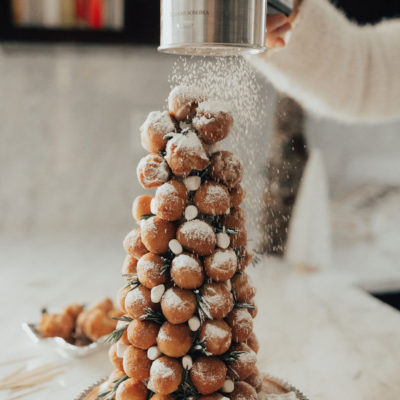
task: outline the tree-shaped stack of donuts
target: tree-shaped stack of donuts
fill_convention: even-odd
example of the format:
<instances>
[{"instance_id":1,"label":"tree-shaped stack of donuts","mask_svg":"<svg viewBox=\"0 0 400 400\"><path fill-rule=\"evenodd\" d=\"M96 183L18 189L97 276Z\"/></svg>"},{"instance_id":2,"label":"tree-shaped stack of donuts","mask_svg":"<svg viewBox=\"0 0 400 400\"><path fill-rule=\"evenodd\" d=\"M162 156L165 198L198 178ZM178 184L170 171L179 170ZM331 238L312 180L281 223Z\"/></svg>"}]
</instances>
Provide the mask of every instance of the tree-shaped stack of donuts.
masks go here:
<instances>
[{"instance_id":1,"label":"tree-shaped stack of donuts","mask_svg":"<svg viewBox=\"0 0 400 400\"><path fill-rule=\"evenodd\" d=\"M194 87L178 86L169 94L168 111L150 113L141 128L141 141L144 148L151 153L141 159L137 168L138 179L145 189L156 189L154 195L141 195L135 199L132 208L133 217L139 226L126 235L123 245L127 254L122 268L127 284L119 292L118 299L124 314L110 338L114 341L109 353L110 359L115 368L105 385L108 391L102 396L119 400L162 400L196 398L204 400L240 399L255 400L261 388L261 377L256 367L257 340L253 332L253 319L257 312L253 299L256 292L244 270L253 259L247 248L245 216L240 206L245 194L241 184L243 169L241 160L230 152L216 150L216 143L227 137L233 123L232 114L224 103L208 99L207 94Z\"/></svg>"}]
</instances>

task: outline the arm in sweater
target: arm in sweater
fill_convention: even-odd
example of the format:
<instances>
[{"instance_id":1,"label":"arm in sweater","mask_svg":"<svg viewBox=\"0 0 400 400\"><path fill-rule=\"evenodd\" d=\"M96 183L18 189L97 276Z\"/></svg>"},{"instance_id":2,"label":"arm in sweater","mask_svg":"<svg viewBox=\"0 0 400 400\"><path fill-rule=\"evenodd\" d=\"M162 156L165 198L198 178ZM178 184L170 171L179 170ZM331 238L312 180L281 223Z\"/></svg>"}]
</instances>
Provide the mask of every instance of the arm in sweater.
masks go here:
<instances>
[{"instance_id":1,"label":"arm in sweater","mask_svg":"<svg viewBox=\"0 0 400 400\"><path fill-rule=\"evenodd\" d=\"M287 45L281 49L270 50L261 55L249 57L251 63L265 75L280 90L287 93L311 111L320 115L345 120L375 122L400 118L400 20L385 21L373 26L359 26L347 20L344 15L325 0L304 0Z\"/></svg>"}]
</instances>

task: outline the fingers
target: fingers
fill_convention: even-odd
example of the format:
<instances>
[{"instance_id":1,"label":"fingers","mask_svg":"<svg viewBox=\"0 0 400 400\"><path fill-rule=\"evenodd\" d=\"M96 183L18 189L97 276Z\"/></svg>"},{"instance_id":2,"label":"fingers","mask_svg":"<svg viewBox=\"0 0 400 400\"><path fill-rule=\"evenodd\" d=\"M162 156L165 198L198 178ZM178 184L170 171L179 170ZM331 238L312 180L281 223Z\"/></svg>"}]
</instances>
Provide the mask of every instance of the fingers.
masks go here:
<instances>
[{"instance_id":1,"label":"fingers","mask_svg":"<svg viewBox=\"0 0 400 400\"><path fill-rule=\"evenodd\" d=\"M279 48L281 48L285 46L285 41L281 38L277 38L273 39L267 39L266 42L266 47L270 49Z\"/></svg>"},{"instance_id":2,"label":"fingers","mask_svg":"<svg viewBox=\"0 0 400 400\"><path fill-rule=\"evenodd\" d=\"M283 25L288 22L288 18L283 14L269 14L266 19L266 23L267 31L272 31Z\"/></svg>"},{"instance_id":3,"label":"fingers","mask_svg":"<svg viewBox=\"0 0 400 400\"><path fill-rule=\"evenodd\" d=\"M267 38L269 39L273 39L279 37L283 37L291 28L292 27L290 23L285 23L285 24L280 26L274 30L269 32L267 30Z\"/></svg>"}]
</instances>

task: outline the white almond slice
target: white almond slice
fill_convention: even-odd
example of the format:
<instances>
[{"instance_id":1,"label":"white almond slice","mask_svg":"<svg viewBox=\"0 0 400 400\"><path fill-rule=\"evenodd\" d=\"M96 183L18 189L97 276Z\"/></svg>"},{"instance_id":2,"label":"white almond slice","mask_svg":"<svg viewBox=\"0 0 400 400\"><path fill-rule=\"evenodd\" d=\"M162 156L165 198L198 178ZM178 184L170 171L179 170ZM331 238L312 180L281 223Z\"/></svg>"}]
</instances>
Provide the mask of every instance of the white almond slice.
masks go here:
<instances>
[{"instance_id":1,"label":"white almond slice","mask_svg":"<svg viewBox=\"0 0 400 400\"><path fill-rule=\"evenodd\" d=\"M194 316L190 318L188 322L189 327L193 332L197 331L200 327L201 323L200 324L200 319L196 316Z\"/></svg>"},{"instance_id":2,"label":"white almond slice","mask_svg":"<svg viewBox=\"0 0 400 400\"><path fill-rule=\"evenodd\" d=\"M182 365L184 369L189 370L191 369L193 365L193 361L191 356L189 355L185 355L182 359Z\"/></svg>"},{"instance_id":3,"label":"white almond slice","mask_svg":"<svg viewBox=\"0 0 400 400\"><path fill-rule=\"evenodd\" d=\"M162 354L158 347L159 346L151 346L147 351L147 357L151 360L153 361L160 357Z\"/></svg>"},{"instance_id":4,"label":"white almond slice","mask_svg":"<svg viewBox=\"0 0 400 400\"><path fill-rule=\"evenodd\" d=\"M225 249L229 247L230 243L230 238L228 234L224 233L218 233L216 236L217 240L217 244L219 248Z\"/></svg>"},{"instance_id":5,"label":"white almond slice","mask_svg":"<svg viewBox=\"0 0 400 400\"><path fill-rule=\"evenodd\" d=\"M232 380L228 379L226 379L222 387L221 391L225 393L232 393L234 390L234 382Z\"/></svg>"},{"instance_id":6,"label":"white almond slice","mask_svg":"<svg viewBox=\"0 0 400 400\"><path fill-rule=\"evenodd\" d=\"M159 303L165 291L165 286L162 284L156 286L151 289L151 301L154 303Z\"/></svg>"},{"instance_id":7,"label":"white almond slice","mask_svg":"<svg viewBox=\"0 0 400 400\"><path fill-rule=\"evenodd\" d=\"M182 253L183 251L182 245L180 244L178 240L174 239L173 239L169 241L169 249L176 255L178 255Z\"/></svg>"},{"instance_id":8,"label":"white almond slice","mask_svg":"<svg viewBox=\"0 0 400 400\"><path fill-rule=\"evenodd\" d=\"M187 206L184 213L185 219L189 221L195 219L198 215L198 211L197 207L193 205L188 205L190 206Z\"/></svg>"},{"instance_id":9,"label":"white almond slice","mask_svg":"<svg viewBox=\"0 0 400 400\"><path fill-rule=\"evenodd\" d=\"M201 184L201 178L198 176L189 176L183 180L183 182L185 185L188 191L194 191L198 190Z\"/></svg>"}]
</instances>

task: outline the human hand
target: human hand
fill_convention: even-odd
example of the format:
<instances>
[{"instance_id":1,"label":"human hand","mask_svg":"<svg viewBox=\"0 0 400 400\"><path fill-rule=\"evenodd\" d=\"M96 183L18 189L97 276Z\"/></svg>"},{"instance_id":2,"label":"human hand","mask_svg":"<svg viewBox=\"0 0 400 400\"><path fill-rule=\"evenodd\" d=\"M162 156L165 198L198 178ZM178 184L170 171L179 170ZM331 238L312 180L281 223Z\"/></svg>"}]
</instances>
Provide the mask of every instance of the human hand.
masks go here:
<instances>
[{"instance_id":1,"label":"human hand","mask_svg":"<svg viewBox=\"0 0 400 400\"><path fill-rule=\"evenodd\" d=\"M302 0L294 0L294 4L292 14L288 17L283 14L267 14L266 25L267 29L266 36L266 47L270 49L284 47L286 43L284 38L285 34L291 30L292 26L291 24L297 15L298 13L300 4Z\"/></svg>"}]
</instances>

